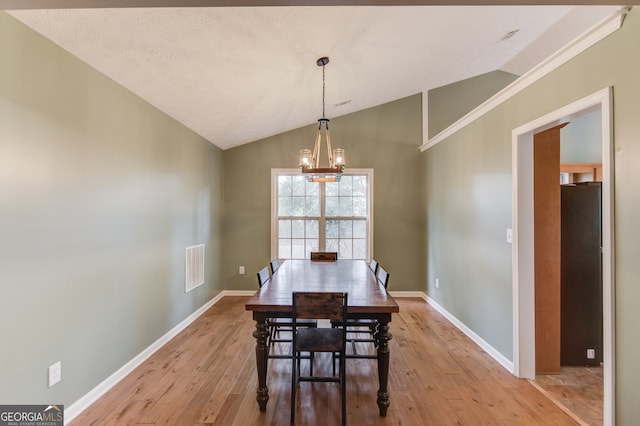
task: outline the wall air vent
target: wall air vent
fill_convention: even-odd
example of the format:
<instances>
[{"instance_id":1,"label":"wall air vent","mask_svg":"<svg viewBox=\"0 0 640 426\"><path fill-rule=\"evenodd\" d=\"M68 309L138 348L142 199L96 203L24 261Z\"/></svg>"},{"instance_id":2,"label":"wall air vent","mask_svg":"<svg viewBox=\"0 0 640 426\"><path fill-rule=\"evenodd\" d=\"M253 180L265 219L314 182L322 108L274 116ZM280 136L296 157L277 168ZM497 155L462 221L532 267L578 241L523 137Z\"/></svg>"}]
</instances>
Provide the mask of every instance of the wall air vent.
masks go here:
<instances>
[{"instance_id":1,"label":"wall air vent","mask_svg":"<svg viewBox=\"0 0 640 426\"><path fill-rule=\"evenodd\" d=\"M201 285L204 284L204 256L205 248L204 244L186 247L186 259L185 292L188 292Z\"/></svg>"}]
</instances>

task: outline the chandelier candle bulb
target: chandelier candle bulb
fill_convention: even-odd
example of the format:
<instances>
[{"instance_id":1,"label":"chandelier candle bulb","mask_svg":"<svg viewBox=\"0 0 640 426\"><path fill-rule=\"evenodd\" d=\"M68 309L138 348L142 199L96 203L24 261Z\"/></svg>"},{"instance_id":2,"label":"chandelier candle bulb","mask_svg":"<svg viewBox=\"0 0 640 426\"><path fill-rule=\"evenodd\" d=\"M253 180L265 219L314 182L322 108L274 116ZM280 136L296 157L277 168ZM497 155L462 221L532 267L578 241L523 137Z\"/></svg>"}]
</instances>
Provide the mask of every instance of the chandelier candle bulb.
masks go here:
<instances>
[{"instance_id":1,"label":"chandelier candle bulb","mask_svg":"<svg viewBox=\"0 0 640 426\"><path fill-rule=\"evenodd\" d=\"M346 162L345 159L345 154L344 149L338 148L337 148L333 150L334 166L344 166Z\"/></svg>"},{"instance_id":2,"label":"chandelier candle bulb","mask_svg":"<svg viewBox=\"0 0 640 426\"><path fill-rule=\"evenodd\" d=\"M310 149L301 149L300 152L300 161L299 165L309 167L311 164L312 158L312 154Z\"/></svg>"}]
</instances>

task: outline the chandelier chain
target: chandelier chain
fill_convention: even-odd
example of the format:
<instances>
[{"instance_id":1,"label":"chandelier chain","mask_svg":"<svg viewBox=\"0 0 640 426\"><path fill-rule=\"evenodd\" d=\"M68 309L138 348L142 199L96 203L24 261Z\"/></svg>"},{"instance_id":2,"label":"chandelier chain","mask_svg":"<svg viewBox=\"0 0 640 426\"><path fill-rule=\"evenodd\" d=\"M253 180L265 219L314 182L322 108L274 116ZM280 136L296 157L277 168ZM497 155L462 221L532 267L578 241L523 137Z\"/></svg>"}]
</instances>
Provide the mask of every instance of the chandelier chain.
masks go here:
<instances>
[{"instance_id":1,"label":"chandelier chain","mask_svg":"<svg viewBox=\"0 0 640 426\"><path fill-rule=\"evenodd\" d=\"M322 68L322 82L323 80L322 89L322 117L325 118L326 118L325 111L325 66L323 63Z\"/></svg>"}]
</instances>

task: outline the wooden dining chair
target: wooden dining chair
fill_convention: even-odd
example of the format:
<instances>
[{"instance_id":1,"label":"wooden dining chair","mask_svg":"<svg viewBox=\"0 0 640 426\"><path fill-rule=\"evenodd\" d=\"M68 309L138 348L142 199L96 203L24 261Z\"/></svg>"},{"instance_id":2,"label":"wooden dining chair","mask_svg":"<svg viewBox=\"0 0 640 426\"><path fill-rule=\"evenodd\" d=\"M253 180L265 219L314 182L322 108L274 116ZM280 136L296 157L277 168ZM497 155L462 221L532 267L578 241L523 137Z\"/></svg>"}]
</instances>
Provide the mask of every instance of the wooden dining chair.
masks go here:
<instances>
[{"instance_id":1,"label":"wooden dining chair","mask_svg":"<svg viewBox=\"0 0 640 426\"><path fill-rule=\"evenodd\" d=\"M336 261L338 257L338 253L336 252L311 252L310 255L310 259L313 261Z\"/></svg>"},{"instance_id":2,"label":"wooden dining chair","mask_svg":"<svg viewBox=\"0 0 640 426\"><path fill-rule=\"evenodd\" d=\"M341 390L342 414L342 425L346 425L346 381L345 366L346 344L346 328L348 293L336 292L293 292L292 318L294 331L293 336L292 382L291 389L291 425L295 425L296 401L296 392L298 383L302 381L315 382L336 382L340 384ZM325 352L331 354L339 360L338 376L333 370L333 376L313 376L313 358L312 356L309 376L301 376L300 365L300 356L304 351L313 354ZM341 322L341 326L334 328L298 328L298 321L303 319L326 319L336 322Z\"/></svg>"},{"instance_id":3,"label":"wooden dining chair","mask_svg":"<svg viewBox=\"0 0 640 426\"><path fill-rule=\"evenodd\" d=\"M376 275L378 281L386 288L388 287L389 278L390 276L386 270L380 265L378 265L378 267Z\"/></svg>"},{"instance_id":4,"label":"wooden dining chair","mask_svg":"<svg viewBox=\"0 0 640 426\"><path fill-rule=\"evenodd\" d=\"M378 266L379 266L378 262L374 259L372 258L369 264L369 268L373 273L375 275L377 274Z\"/></svg>"},{"instance_id":5,"label":"wooden dining chair","mask_svg":"<svg viewBox=\"0 0 640 426\"><path fill-rule=\"evenodd\" d=\"M286 332L291 333L293 329L292 319L288 318L268 318L267 323L269 334L267 342L269 349L268 358L276 359L280 359L284 358L288 359L292 357L291 353L283 354L277 354L273 353L275 343L284 343L291 342L292 338L285 338L281 337L280 332ZM272 278L268 270L273 267L270 264L261 269L257 274L258 282L260 288L268 282ZM317 321L311 319L309 320L302 320L298 323L300 327L317 327ZM277 262L277 258L273 260Z\"/></svg>"},{"instance_id":6,"label":"wooden dining chair","mask_svg":"<svg viewBox=\"0 0 640 426\"><path fill-rule=\"evenodd\" d=\"M358 343L371 343L376 346L375 334L377 331L378 322L372 319L357 319L349 318L347 321L347 342L351 344L352 351L346 358L359 358L372 359L377 358L377 354L365 353L358 353L357 346ZM387 289L390 275L383 267L376 262L375 271L376 269L376 281ZM332 327L336 326L335 322L332 322Z\"/></svg>"},{"instance_id":7,"label":"wooden dining chair","mask_svg":"<svg viewBox=\"0 0 640 426\"><path fill-rule=\"evenodd\" d=\"M257 274L258 282L260 288L269 281L270 277L269 268L270 267L266 266L260 270Z\"/></svg>"},{"instance_id":8,"label":"wooden dining chair","mask_svg":"<svg viewBox=\"0 0 640 426\"><path fill-rule=\"evenodd\" d=\"M271 260L269 266L270 266L271 274L273 274L279 269L280 265L278 258L275 258Z\"/></svg>"}]
</instances>

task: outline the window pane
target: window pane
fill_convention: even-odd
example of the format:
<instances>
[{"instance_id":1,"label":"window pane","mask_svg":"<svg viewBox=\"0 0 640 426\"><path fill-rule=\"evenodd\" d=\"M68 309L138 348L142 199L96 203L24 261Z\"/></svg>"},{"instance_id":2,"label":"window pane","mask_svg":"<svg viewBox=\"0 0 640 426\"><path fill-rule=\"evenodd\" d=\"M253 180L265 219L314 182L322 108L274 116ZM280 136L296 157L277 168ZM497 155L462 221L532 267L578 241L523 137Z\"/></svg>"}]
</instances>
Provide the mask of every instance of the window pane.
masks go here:
<instances>
[{"instance_id":1,"label":"window pane","mask_svg":"<svg viewBox=\"0 0 640 426\"><path fill-rule=\"evenodd\" d=\"M353 183L352 187L354 196L366 196L367 194L367 177L365 176L353 176Z\"/></svg>"},{"instance_id":2,"label":"window pane","mask_svg":"<svg viewBox=\"0 0 640 426\"><path fill-rule=\"evenodd\" d=\"M330 196L326 196L328 197L325 197L325 204L326 216L338 216L339 212L339 197Z\"/></svg>"},{"instance_id":3,"label":"window pane","mask_svg":"<svg viewBox=\"0 0 640 426\"><path fill-rule=\"evenodd\" d=\"M366 197L353 197L353 215L356 216L366 216L367 214L367 208Z\"/></svg>"},{"instance_id":4,"label":"window pane","mask_svg":"<svg viewBox=\"0 0 640 426\"><path fill-rule=\"evenodd\" d=\"M278 215L281 216L290 216L291 214L291 198L289 197L278 197Z\"/></svg>"},{"instance_id":5,"label":"window pane","mask_svg":"<svg viewBox=\"0 0 640 426\"><path fill-rule=\"evenodd\" d=\"M340 216L353 216L353 198L351 197L340 197Z\"/></svg>"},{"instance_id":6,"label":"window pane","mask_svg":"<svg viewBox=\"0 0 640 426\"><path fill-rule=\"evenodd\" d=\"M318 239L307 239L306 242L305 259L310 259L310 253L313 251L318 251L319 249Z\"/></svg>"},{"instance_id":7,"label":"window pane","mask_svg":"<svg viewBox=\"0 0 640 426\"><path fill-rule=\"evenodd\" d=\"M353 238L366 238L366 220L354 220L353 223Z\"/></svg>"},{"instance_id":8,"label":"window pane","mask_svg":"<svg viewBox=\"0 0 640 426\"><path fill-rule=\"evenodd\" d=\"M327 182L325 185L325 195L328 196L338 196L339 194L339 182Z\"/></svg>"},{"instance_id":9,"label":"window pane","mask_svg":"<svg viewBox=\"0 0 640 426\"><path fill-rule=\"evenodd\" d=\"M353 258L356 259L366 259L366 240L364 239L354 239L353 242Z\"/></svg>"},{"instance_id":10,"label":"window pane","mask_svg":"<svg viewBox=\"0 0 640 426\"><path fill-rule=\"evenodd\" d=\"M305 178L306 195L311 196L318 196L319 194L320 183L318 182L308 182Z\"/></svg>"},{"instance_id":11,"label":"window pane","mask_svg":"<svg viewBox=\"0 0 640 426\"><path fill-rule=\"evenodd\" d=\"M291 180L292 176L284 176L280 175L279 177L278 175L278 195L281 196L290 196L291 194L291 185L292 187Z\"/></svg>"},{"instance_id":12,"label":"window pane","mask_svg":"<svg viewBox=\"0 0 640 426\"><path fill-rule=\"evenodd\" d=\"M305 257L305 240L303 239L292 239L291 242L292 245L291 250L291 258L294 259L304 259Z\"/></svg>"},{"instance_id":13,"label":"window pane","mask_svg":"<svg viewBox=\"0 0 640 426\"><path fill-rule=\"evenodd\" d=\"M302 220L292 220L292 238L303 238L305 237L304 228L304 221Z\"/></svg>"},{"instance_id":14,"label":"window pane","mask_svg":"<svg viewBox=\"0 0 640 426\"><path fill-rule=\"evenodd\" d=\"M303 196L305 195L306 179L302 176L293 176L292 179L292 195L295 196Z\"/></svg>"},{"instance_id":15,"label":"window pane","mask_svg":"<svg viewBox=\"0 0 640 426\"><path fill-rule=\"evenodd\" d=\"M291 257L291 240L289 239L279 239L278 254L279 257L285 259L290 259Z\"/></svg>"},{"instance_id":16,"label":"window pane","mask_svg":"<svg viewBox=\"0 0 640 426\"><path fill-rule=\"evenodd\" d=\"M352 240L350 239L340 239L339 242L339 258L342 259L351 259L353 258L352 249Z\"/></svg>"},{"instance_id":17,"label":"window pane","mask_svg":"<svg viewBox=\"0 0 640 426\"><path fill-rule=\"evenodd\" d=\"M332 238L338 238L339 236L339 221L335 220L328 220L326 221L325 230L325 234L327 239Z\"/></svg>"},{"instance_id":18,"label":"window pane","mask_svg":"<svg viewBox=\"0 0 640 426\"><path fill-rule=\"evenodd\" d=\"M339 184L339 188L340 196L352 196L352 186L353 180L352 176L343 176L340 181Z\"/></svg>"},{"instance_id":19,"label":"window pane","mask_svg":"<svg viewBox=\"0 0 640 426\"><path fill-rule=\"evenodd\" d=\"M320 201L319 197L315 196L313 197L306 197L306 210L305 215L308 216L320 216Z\"/></svg>"},{"instance_id":20,"label":"window pane","mask_svg":"<svg viewBox=\"0 0 640 426\"><path fill-rule=\"evenodd\" d=\"M325 248L326 246L326 251L337 252L339 252L339 240L337 239L331 239L327 238L326 241Z\"/></svg>"},{"instance_id":21,"label":"window pane","mask_svg":"<svg viewBox=\"0 0 640 426\"><path fill-rule=\"evenodd\" d=\"M303 197L292 197L291 200L291 210L290 215L293 216L304 216L305 209L304 208L305 198Z\"/></svg>"},{"instance_id":22,"label":"window pane","mask_svg":"<svg viewBox=\"0 0 640 426\"><path fill-rule=\"evenodd\" d=\"M311 239L309 238L313 238L317 239L319 236L319 221L317 220L307 220L306 223L306 238Z\"/></svg>"},{"instance_id":23,"label":"window pane","mask_svg":"<svg viewBox=\"0 0 640 426\"><path fill-rule=\"evenodd\" d=\"M278 234L280 238L290 238L291 236L291 221L289 220L281 220L283 219L279 220L279 225Z\"/></svg>"},{"instance_id":24,"label":"window pane","mask_svg":"<svg viewBox=\"0 0 640 426\"><path fill-rule=\"evenodd\" d=\"M352 238L353 234L352 229L352 221L350 220L344 220L340 221L340 237L341 239L346 238Z\"/></svg>"}]
</instances>

